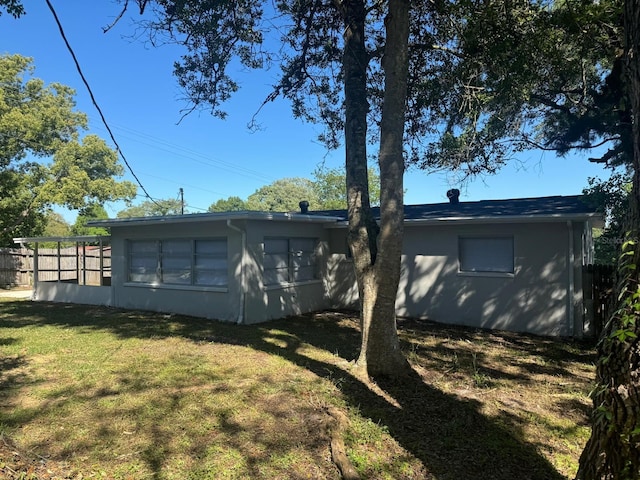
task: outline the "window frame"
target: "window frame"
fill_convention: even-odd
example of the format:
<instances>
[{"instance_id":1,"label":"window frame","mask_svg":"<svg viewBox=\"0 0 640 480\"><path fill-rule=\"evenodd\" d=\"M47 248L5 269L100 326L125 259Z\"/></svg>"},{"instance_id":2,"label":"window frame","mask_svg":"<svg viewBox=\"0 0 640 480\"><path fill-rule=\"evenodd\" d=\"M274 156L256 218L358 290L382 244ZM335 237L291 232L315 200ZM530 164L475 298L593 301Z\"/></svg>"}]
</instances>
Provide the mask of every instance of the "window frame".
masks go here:
<instances>
[{"instance_id":1,"label":"window frame","mask_svg":"<svg viewBox=\"0 0 640 480\"><path fill-rule=\"evenodd\" d=\"M271 236L263 238L263 273L262 278L263 284L266 289L284 286L318 282L320 281L318 269L318 264L317 251L319 240L317 237L294 237ZM277 251L269 252L268 242L286 242L286 253L283 251ZM312 250L298 249L294 249L296 242L302 243L309 242L312 246ZM304 270L308 271L311 270L311 276L305 275L305 278L299 278L299 272ZM286 278L278 278L282 274L276 273L271 279L269 272L282 272L286 273ZM283 266L282 258L278 261L277 257L286 255L286 266ZM298 259L305 259L300 263ZM268 260L273 257L273 261Z\"/></svg>"},{"instance_id":2,"label":"window frame","mask_svg":"<svg viewBox=\"0 0 640 480\"><path fill-rule=\"evenodd\" d=\"M516 272L515 249L516 249L514 235L462 235L458 236L458 275L465 276L472 276L495 277L513 278ZM487 243L492 241L501 242L504 247L504 240L509 242L510 247L505 254L500 250L501 246L497 243L493 246L496 250L480 252L479 250L468 252L474 241L479 241L475 248L488 248ZM474 263L480 258L486 259L488 256L498 260L496 266L490 266L485 268L485 265L473 266L468 265L469 262ZM508 267L502 267L498 264L502 263ZM465 253L465 246L468 248Z\"/></svg>"},{"instance_id":3,"label":"window frame","mask_svg":"<svg viewBox=\"0 0 640 480\"><path fill-rule=\"evenodd\" d=\"M229 280L228 241L227 237L203 237L201 238L171 238L155 239L135 238L126 240L127 258L127 275L126 284L132 286L147 286L182 289L227 289ZM155 268L153 272L133 272L134 264L145 264L144 260L140 263L139 258L145 258L150 269L154 262ZM221 264L218 268L204 267L198 261L203 259L217 260ZM213 272L214 282L198 282L201 272ZM141 249L139 257L135 257L135 245L146 244L154 244L154 249L147 248L147 252ZM198 253L198 245L203 242L208 242L212 244L211 252ZM180 279L181 273L189 281L169 280L171 273L175 278ZM188 244L188 249L183 247L182 251L176 248L180 243ZM135 280L136 275L146 280ZM173 244L174 249L166 248ZM217 278L215 271L219 274Z\"/></svg>"}]
</instances>

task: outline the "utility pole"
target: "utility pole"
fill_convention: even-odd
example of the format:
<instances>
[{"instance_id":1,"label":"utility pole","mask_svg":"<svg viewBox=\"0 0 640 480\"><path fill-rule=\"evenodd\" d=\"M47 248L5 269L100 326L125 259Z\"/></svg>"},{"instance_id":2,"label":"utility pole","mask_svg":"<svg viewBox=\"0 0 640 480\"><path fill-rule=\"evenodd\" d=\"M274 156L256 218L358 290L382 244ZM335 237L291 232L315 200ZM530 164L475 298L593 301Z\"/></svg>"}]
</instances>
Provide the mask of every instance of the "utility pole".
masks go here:
<instances>
[{"instance_id":1,"label":"utility pole","mask_svg":"<svg viewBox=\"0 0 640 480\"><path fill-rule=\"evenodd\" d=\"M182 186L179 190L180 199L181 209L181 215L184 215L184 192Z\"/></svg>"}]
</instances>

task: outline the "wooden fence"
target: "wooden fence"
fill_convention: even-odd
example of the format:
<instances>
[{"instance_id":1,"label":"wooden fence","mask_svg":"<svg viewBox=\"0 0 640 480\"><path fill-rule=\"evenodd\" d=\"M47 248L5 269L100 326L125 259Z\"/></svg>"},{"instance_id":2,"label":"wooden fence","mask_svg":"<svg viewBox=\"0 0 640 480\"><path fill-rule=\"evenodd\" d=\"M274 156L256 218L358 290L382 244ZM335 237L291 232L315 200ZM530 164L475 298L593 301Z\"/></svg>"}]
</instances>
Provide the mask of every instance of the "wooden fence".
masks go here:
<instances>
[{"instance_id":1,"label":"wooden fence","mask_svg":"<svg viewBox=\"0 0 640 480\"><path fill-rule=\"evenodd\" d=\"M61 248L38 248L38 263L37 267L38 281L43 282L59 281L84 285L109 285L111 275L111 248L103 245L102 252L99 246L78 245Z\"/></svg>"},{"instance_id":2,"label":"wooden fence","mask_svg":"<svg viewBox=\"0 0 640 480\"><path fill-rule=\"evenodd\" d=\"M28 286L32 285L33 273L33 252L25 248L0 248L0 287L5 288L16 286Z\"/></svg>"},{"instance_id":3,"label":"wooden fence","mask_svg":"<svg viewBox=\"0 0 640 480\"><path fill-rule=\"evenodd\" d=\"M593 326L593 331L595 338L599 337L613 307L613 298L615 283L615 266L611 265L606 265L592 264L583 267L583 297L587 312L587 321L591 322Z\"/></svg>"},{"instance_id":4,"label":"wooden fence","mask_svg":"<svg viewBox=\"0 0 640 480\"><path fill-rule=\"evenodd\" d=\"M78 245L56 248L37 248L37 281L42 282L58 281L85 285L109 285L111 274L111 250L109 245L101 247L78 244ZM36 267L34 260L35 251L24 248L19 249L0 249L0 286L7 288L11 286L33 286Z\"/></svg>"}]
</instances>

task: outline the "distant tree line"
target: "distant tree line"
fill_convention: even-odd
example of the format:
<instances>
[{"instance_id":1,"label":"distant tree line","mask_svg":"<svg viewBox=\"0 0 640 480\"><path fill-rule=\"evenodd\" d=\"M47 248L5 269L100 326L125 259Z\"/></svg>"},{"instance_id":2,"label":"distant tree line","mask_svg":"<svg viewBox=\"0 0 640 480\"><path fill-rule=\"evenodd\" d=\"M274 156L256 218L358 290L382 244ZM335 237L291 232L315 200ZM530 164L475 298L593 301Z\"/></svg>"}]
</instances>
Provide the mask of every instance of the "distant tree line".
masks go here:
<instances>
[{"instance_id":1,"label":"distant tree line","mask_svg":"<svg viewBox=\"0 0 640 480\"><path fill-rule=\"evenodd\" d=\"M239 211L245 210L258 211L281 212L299 211L299 201L308 201L311 210L331 210L347 208L346 183L344 168L334 168L318 167L313 173L313 179L296 177L279 179L258 189L244 200L236 196L221 199L211 205L208 210L212 212ZM372 205L378 205L380 200L380 180L377 171L373 167L369 171L369 185Z\"/></svg>"}]
</instances>

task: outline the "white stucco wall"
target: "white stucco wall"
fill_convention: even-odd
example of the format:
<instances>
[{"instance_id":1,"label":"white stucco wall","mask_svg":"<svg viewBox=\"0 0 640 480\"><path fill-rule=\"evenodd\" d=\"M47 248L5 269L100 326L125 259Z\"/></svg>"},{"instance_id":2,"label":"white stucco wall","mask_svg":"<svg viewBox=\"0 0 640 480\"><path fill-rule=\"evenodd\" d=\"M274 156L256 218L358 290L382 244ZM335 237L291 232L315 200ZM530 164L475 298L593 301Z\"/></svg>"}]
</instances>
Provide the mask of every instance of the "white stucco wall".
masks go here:
<instances>
[{"instance_id":1,"label":"white stucco wall","mask_svg":"<svg viewBox=\"0 0 640 480\"><path fill-rule=\"evenodd\" d=\"M246 310L247 323L254 323L304 313L323 310L330 307L330 301L323 282L326 265L328 238L328 233L322 224L314 224L261 221L252 221L246 223L248 260L250 267L250 272L248 276L250 284L247 289ZM316 249L316 261L318 266L317 279L297 284L269 285L265 287L263 280L264 237L297 238L314 238L318 240L318 245Z\"/></svg>"},{"instance_id":2,"label":"white stucco wall","mask_svg":"<svg viewBox=\"0 0 640 480\"><path fill-rule=\"evenodd\" d=\"M42 283L35 292L38 300L99 304L123 308L176 313L233 322L252 323L331 308L358 308L358 296L352 261L347 253L346 228L313 220L299 221L246 218L234 218L230 226L224 218L201 221L168 221L145 225L125 222L112 227L112 287L88 287L58 283ZM581 336L583 332L582 268L585 246L590 246L591 238L584 222L479 223L458 221L405 226L402 274L397 297L397 315L431 319L437 322L542 334ZM226 238L228 254L228 285L223 288L165 285L152 286L127 281L127 240ZM316 279L292 284L264 285L264 237L317 239L316 258L318 269ZM458 271L458 240L460 236L512 236L514 248L514 273L509 275L470 274Z\"/></svg>"},{"instance_id":3,"label":"white stucco wall","mask_svg":"<svg viewBox=\"0 0 640 480\"><path fill-rule=\"evenodd\" d=\"M240 234L228 228L224 221L188 224L140 225L132 227L126 225L112 228L112 282L113 306L121 308L136 309L183 314L226 321L236 321L238 316L240 284L239 278L236 274L240 264L241 250ZM163 285L153 286L128 282L127 275L127 240L142 240L192 238L223 238L228 238L228 286L224 288L211 288L174 285Z\"/></svg>"},{"instance_id":4,"label":"white stucco wall","mask_svg":"<svg viewBox=\"0 0 640 480\"><path fill-rule=\"evenodd\" d=\"M33 296L33 300L90 305L112 306L111 286L93 286L79 285L75 283L55 282L41 282L37 283Z\"/></svg>"},{"instance_id":5,"label":"white stucco wall","mask_svg":"<svg viewBox=\"0 0 640 480\"><path fill-rule=\"evenodd\" d=\"M330 304L323 282L328 234L320 223L302 223L260 220L234 220L230 228L224 220L176 224L172 223L151 225L120 226L112 227L112 281L113 303L116 307L176 313L233 322L254 323L328 308ZM135 284L127 281L127 240L141 239L207 238L226 236L228 249L228 284L226 288L207 288L187 286ZM319 267L317 280L294 284L264 286L263 281L264 237L291 238L295 237L314 238L318 239L317 260Z\"/></svg>"},{"instance_id":6,"label":"white stucco wall","mask_svg":"<svg viewBox=\"0 0 640 480\"><path fill-rule=\"evenodd\" d=\"M401 316L424 318L443 323L560 336L582 334L581 276L583 223L555 222L557 223L436 225L405 227L403 266L397 298L397 313ZM463 236L514 236L514 275L469 274L460 272L458 262L458 237ZM333 305L337 307L352 307L358 298L352 283L350 288L344 287L354 280L351 262L338 252L344 241L345 231L336 230L333 234L329 270L335 272L336 279L328 282ZM571 254L570 242L573 242L573 260ZM570 292L570 281L574 288Z\"/></svg>"}]
</instances>

